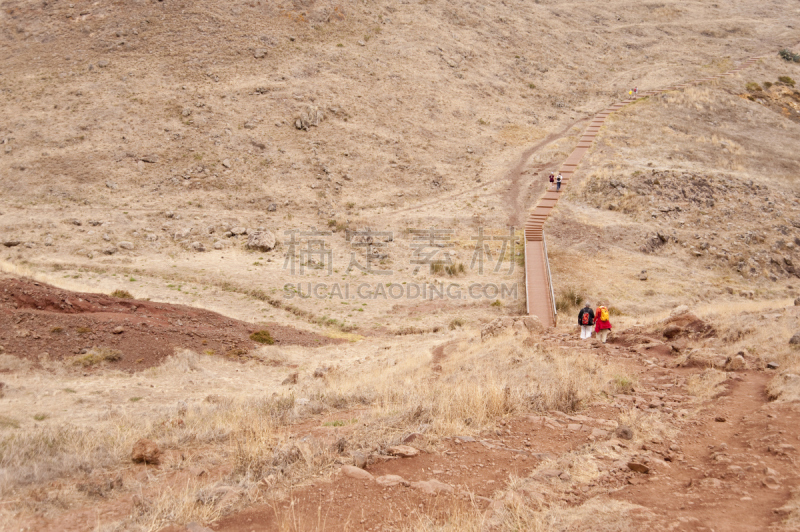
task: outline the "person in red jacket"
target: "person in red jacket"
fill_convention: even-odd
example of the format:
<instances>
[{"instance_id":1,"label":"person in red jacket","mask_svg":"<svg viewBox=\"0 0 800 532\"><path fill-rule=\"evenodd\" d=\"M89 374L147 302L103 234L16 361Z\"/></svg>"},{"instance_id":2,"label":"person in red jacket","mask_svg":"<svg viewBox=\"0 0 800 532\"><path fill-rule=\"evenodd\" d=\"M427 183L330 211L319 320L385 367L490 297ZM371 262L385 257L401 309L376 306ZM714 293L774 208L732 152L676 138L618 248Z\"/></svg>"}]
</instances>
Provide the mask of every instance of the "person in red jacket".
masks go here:
<instances>
[{"instance_id":1,"label":"person in red jacket","mask_svg":"<svg viewBox=\"0 0 800 532\"><path fill-rule=\"evenodd\" d=\"M601 304L600 304L595 313L595 330L596 336L601 342L606 343L608 335L612 327L612 326L609 320L609 312L607 307Z\"/></svg>"}]
</instances>

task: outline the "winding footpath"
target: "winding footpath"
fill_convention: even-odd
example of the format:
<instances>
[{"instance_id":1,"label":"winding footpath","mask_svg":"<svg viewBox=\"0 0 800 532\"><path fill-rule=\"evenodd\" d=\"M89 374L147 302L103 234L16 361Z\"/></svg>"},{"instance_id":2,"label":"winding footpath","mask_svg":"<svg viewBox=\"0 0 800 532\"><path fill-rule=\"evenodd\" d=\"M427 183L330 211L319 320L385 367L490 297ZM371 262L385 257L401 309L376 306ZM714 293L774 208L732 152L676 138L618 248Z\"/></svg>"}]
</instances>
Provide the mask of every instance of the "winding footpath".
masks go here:
<instances>
[{"instance_id":1,"label":"winding footpath","mask_svg":"<svg viewBox=\"0 0 800 532\"><path fill-rule=\"evenodd\" d=\"M538 316L545 327L554 327L557 322L557 313L544 233L544 225L576 170L583 157L592 147L594 141L605 121L612 113L637 100L665 92L684 89L691 86L698 85L717 79L734 76L740 71L751 66L763 56L755 56L746 60L736 68L724 73L661 89L641 92L639 96L618 102L596 114L584 131L575 148L561 166L559 171L563 178L560 192L549 188L528 216L524 227L525 233L525 274L527 309L527 314Z\"/></svg>"}]
</instances>

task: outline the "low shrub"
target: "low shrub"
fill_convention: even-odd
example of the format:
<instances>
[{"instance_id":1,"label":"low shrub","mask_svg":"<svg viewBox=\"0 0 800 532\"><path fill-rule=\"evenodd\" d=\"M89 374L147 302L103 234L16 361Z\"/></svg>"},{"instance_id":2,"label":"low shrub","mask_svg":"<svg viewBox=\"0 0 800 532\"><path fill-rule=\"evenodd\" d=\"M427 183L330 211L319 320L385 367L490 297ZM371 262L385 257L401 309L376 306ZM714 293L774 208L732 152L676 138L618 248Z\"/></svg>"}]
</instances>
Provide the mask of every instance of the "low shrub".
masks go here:
<instances>
[{"instance_id":1,"label":"low shrub","mask_svg":"<svg viewBox=\"0 0 800 532\"><path fill-rule=\"evenodd\" d=\"M780 76L778 79L779 82L791 87L795 87L795 80L792 78L788 76Z\"/></svg>"},{"instance_id":2,"label":"low shrub","mask_svg":"<svg viewBox=\"0 0 800 532\"><path fill-rule=\"evenodd\" d=\"M274 345L274 340L268 330L261 330L254 332L250 335L250 339L255 342L268 345Z\"/></svg>"},{"instance_id":3,"label":"low shrub","mask_svg":"<svg viewBox=\"0 0 800 532\"><path fill-rule=\"evenodd\" d=\"M131 293L125 290L121 290L120 289L113 291L110 295L112 297L124 299L133 299L133 297Z\"/></svg>"}]
</instances>

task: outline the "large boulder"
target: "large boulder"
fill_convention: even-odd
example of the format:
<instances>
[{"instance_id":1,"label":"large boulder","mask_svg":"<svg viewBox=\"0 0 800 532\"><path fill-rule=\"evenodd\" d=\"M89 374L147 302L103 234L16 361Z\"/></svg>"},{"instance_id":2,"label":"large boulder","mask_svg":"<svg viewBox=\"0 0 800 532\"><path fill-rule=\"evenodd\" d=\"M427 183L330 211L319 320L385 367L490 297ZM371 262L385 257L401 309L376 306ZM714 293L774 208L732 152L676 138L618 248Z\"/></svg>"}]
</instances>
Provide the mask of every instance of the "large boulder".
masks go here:
<instances>
[{"instance_id":1,"label":"large boulder","mask_svg":"<svg viewBox=\"0 0 800 532\"><path fill-rule=\"evenodd\" d=\"M267 230L263 231L255 231L250 234L246 245L247 249L266 252L274 249L277 243L276 236L270 231Z\"/></svg>"}]
</instances>

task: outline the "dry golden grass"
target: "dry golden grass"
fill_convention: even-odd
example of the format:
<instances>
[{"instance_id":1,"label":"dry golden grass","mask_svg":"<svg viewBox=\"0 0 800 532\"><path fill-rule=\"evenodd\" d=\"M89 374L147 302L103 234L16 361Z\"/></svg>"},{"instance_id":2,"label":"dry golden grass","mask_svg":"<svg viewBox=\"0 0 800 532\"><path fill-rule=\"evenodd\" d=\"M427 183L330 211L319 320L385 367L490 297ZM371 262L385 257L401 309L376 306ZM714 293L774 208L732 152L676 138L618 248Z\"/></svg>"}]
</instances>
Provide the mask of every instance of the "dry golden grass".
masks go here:
<instances>
[{"instance_id":1,"label":"dry golden grass","mask_svg":"<svg viewBox=\"0 0 800 532\"><path fill-rule=\"evenodd\" d=\"M701 374L691 375L687 381L687 390L689 394L702 400L709 399L724 391L723 383L728 379L728 374L719 370L710 368L703 371Z\"/></svg>"},{"instance_id":2,"label":"dry golden grass","mask_svg":"<svg viewBox=\"0 0 800 532\"><path fill-rule=\"evenodd\" d=\"M578 506L568 506L564 504L555 504L544 508L532 501L527 501L515 497L490 517L473 508L454 508L444 523L436 522L426 515L420 515L403 530L418 532L483 532L488 528L502 532L546 532L566 530L579 531L623 532L637 529L630 511L641 510L639 506L602 497L595 497Z\"/></svg>"},{"instance_id":3,"label":"dry golden grass","mask_svg":"<svg viewBox=\"0 0 800 532\"><path fill-rule=\"evenodd\" d=\"M328 474L343 458L330 442L309 438L299 442L291 433L288 426L317 413L342 411L358 420L348 435L347 449L377 449L396 440L407 430L425 430L434 444L437 437L477 432L493 424L498 418L526 412L552 410L573 411L594 400L601 392L614 390L619 372L590 356L542 346L523 347L523 336L505 336L480 342L470 330L451 334L456 340L455 347L447 351L440 371L433 371L431 343L391 340L402 352L395 352L396 359L374 356L375 348L362 343L331 347L331 353L351 357L364 356L362 362L332 369L322 378L306 378L281 394L266 398L246 392L208 392L204 400L151 399L159 406L153 410L128 401L127 394L142 397L141 405L151 401L144 388L136 387L135 380L157 383L160 389L180 388L191 381L219 382L221 372L236 380L242 365L185 351L134 377L109 371L104 385L116 389L134 387L118 400L119 407L105 408L66 374L40 374L27 369L30 380L52 379L51 387L63 391L64 399L80 402L82 411L98 409L92 421L78 424L58 414L24 430L10 427L0 432L0 495L20 502L48 481L83 475L82 470L115 472L126 466L133 443L143 436L156 441L165 454L159 472L186 468L182 456L196 456L201 465L212 457L223 457L231 472L223 478L210 477L150 492L144 487L134 513L118 525L153 531L171 522L207 521L251 502L284 496L314 477ZM27 513L57 512L78 505L84 496L72 490L55 499L9 505L3 510ZM265 347L260 355L290 361L300 354L296 349ZM247 372L268 372L279 380L286 369L252 366ZM37 411L49 413L43 405Z\"/></svg>"}]
</instances>

